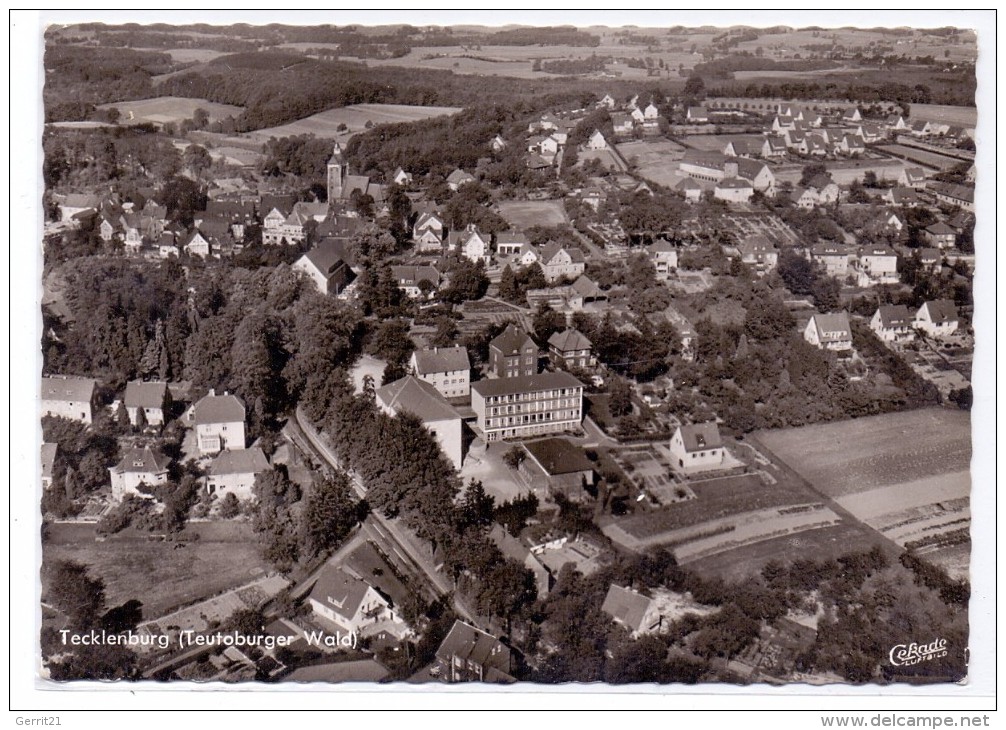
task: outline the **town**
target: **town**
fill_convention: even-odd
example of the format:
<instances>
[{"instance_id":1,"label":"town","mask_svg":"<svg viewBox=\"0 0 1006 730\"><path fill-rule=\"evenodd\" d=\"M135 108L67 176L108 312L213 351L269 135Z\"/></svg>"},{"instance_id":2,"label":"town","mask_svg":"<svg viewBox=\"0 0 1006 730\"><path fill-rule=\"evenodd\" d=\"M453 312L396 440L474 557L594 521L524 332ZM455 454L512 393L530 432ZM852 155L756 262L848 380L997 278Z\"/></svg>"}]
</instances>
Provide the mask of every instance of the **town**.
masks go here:
<instances>
[{"instance_id":1,"label":"town","mask_svg":"<svg viewBox=\"0 0 1006 730\"><path fill-rule=\"evenodd\" d=\"M138 26L81 25L49 28L46 35L41 412L42 656L46 678L270 682L945 683L966 677L968 634L976 166L973 33L957 29L830 32L826 29L540 29L468 31L430 28ZM908 666L888 660L889 647L941 639L943 655ZM549 55L551 46L584 50L571 59ZM131 641L65 641L93 634Z\"/></svg>"}]
</instances>

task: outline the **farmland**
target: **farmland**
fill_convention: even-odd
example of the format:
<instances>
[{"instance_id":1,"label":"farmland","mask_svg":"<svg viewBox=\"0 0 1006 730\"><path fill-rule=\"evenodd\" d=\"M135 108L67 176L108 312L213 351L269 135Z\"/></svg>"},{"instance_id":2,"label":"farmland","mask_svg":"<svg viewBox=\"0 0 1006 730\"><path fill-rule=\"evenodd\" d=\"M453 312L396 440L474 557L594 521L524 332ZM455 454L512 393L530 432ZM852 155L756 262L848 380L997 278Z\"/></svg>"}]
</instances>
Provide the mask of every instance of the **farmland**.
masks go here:
<instances>
[{"instance_id":1,"label":"farmland","mask_svg":"<svg viewBox=\"0 0 1006 730\"><path fill-rule=\"evenodd\" d=\"M271 137L281 137L311 134L322 138L337 139L344 142L354 134L362 131L367 128L368 122L372 125L391 123L411 122L441 116L454 114L462 110L455 107L412 106L391 104L360 104L331 109L284 125L259 130L249 133L248 137L265 142ZM346 129L339 132L340 125L345 125Z\"/></svg>"},{"instance_id":2,"label":"farmland","mask_svg":"<svg viewBox=\"0 0 1006 730\"><path fill-rule=\"evenodd\" d=\"M229 116L236 117L243 111L242 107L211 102L204 99L174 97L167 96L133 101L125 101L101 105L98 109L118 108L122 123L132 123L137 124L147 122L162 124L179 122L186 119L191 119L195 110L199 108L207 112L211 121L221 120Z\"/></svg>"},{"instance_id":3,"label":"farmland","mask_svg":"<svg viewBox=\"0 0 1006 730\"><path fill-rule=\"evenodd\" d=\"M569 223L564 208L560 201L503 201L499 203L500 214L515 228L524 229L535 226L555 226Z\"/></svg>"},{"instance_id":4,"label":"farmland","mask_svg":"<svg viewBox=\"0 0 1006 730\"><path fill-rule=\"evenodd\" d=\"M242 523L189 524L182 534L182 538L200 535L199 541L181 542L162 542L147 535L130 531L100 542L95 541L94 525L53 525L46 547L46 560L71 559L85 564L94 576L104 580L107 606L115 606L132 599L142 599L144 616L159 616L174 608L248 582L270 570L262 558L250 526Z\"/></svg>"},{"instance_id":5,"label":"farmland","mask_svg":"<svg viewBox=\"0 0 1006 730\"><path fill-rule=\"evenodd\" d=\"M899 144L878 146L880 150L936 170L943 170L950 169L960 164L962 160L951 157Z\"/></svg>"},{"instance_id":6,"label":"farmland","mask_svg":"<svg viewBox=\"0 0 1006 730\"><path fill-rule=\"evenodd\" d=\"M751 146L760 149L765 139L763 135L747 134L743 135L689 135L679 139L684 146L703 151L709 151L722 152L726 146L728 142L746 142Z\"/></svg>"},{"instance_id":7,"label":"farmland","mask_svg":"<svg viewBox=\"0 0 1006 730\"><path fill-rule=\"evenodd\" d=\"M624 143L617 145L618 152L632 165L636 165L636 172L645 179L666 186L673 186L685 176L678 171L678 161L682 158L685 148L675 142L663 140L643 140Z\"/></svg>"},{"instance_id":8,"label":"farmland","mask_svg":"<svg viewBox=\"0 0 1006 730\"><path fill-rule=\"evenodd\" d=\"M973 129L977 123L977 107L970 107L924 104L911 104L911 118L915 119L936 122Z\"/></svg>"}]
</instances>

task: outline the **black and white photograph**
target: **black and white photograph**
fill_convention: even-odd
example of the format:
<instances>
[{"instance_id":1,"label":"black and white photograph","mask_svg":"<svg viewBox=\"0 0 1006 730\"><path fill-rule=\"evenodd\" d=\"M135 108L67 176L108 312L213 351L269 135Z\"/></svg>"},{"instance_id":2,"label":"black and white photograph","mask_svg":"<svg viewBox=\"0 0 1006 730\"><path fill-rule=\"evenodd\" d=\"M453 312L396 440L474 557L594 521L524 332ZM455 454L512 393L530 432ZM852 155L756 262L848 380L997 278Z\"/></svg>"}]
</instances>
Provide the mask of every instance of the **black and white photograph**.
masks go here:
<instances>
[{"instance_id":1,"label":"black and white photograph","mask_svg":"<svg viewBox=\"0 0 1006 730\"><path fill-rule=\"evenodd\" d=\"M974 539L972 517L994 519L994 357L995 335L994 85L978 69L995 37L995 11L894 18L811 10L786 13L640 13L503 11L454 17L449 11L317 12L192 14L43 13L38 32L38 187L20 274L37 293L27 369L37 397L10 424L27 439L24 511L39 555L22 554L34 654L18 671L58 700L98 682L108 695L148 688L228 691L339 688L420 692L460 685L498 699L511 690L669 693L924 692L951 696L976 681L971 654L996 641L986 617L975 627L974 582L981 553L986 596L995 567L993 546Z\"/></svg>"}]
</instances>

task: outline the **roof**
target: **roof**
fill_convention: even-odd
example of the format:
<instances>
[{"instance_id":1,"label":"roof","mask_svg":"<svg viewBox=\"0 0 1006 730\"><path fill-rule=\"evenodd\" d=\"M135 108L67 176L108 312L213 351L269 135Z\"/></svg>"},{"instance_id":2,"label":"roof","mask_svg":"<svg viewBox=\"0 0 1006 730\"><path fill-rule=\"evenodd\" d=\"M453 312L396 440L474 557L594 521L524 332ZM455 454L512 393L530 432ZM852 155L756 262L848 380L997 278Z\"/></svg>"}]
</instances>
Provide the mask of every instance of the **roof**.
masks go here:
<instances>
[{"instance_id":1,"label":"roof","mask_svg":"<svg viewBox=\"0 0 1006 730\"><path fill-rule=\"evenodd\" d=\"M686 452L702 451L712 448L718 448L723 445L717 424L713 421L699 424L683 424L679 428Z\"/></svg>"},{"instance_id":2,"label":"roof","mask_svg":"<svg viewBox=\"0 0 1006 730\"><path fill-rule=\"evenodd\" d=\"M379 401L396 413L403 411L408 412L426 422L461 419L459 415L433 385L410 375L376 389L376 395Z\"/></svg>"},{"instance_id":3,"label":"roof","mask_svg":"<svg viewBox=\"0 0 1006 730\"><path fill-rule=\"evenodd\" d=\"M767 137L766 140L771 148L778 149L786 149L785 139L778 137Z\"/></svg>"},{"instance_id":4,"label":"roof","mask_svg":"<svg viewBox=\"0 0 1006 730\"><path fill-rule=\"evenodd\" d=\"M560 371L558 372L548 372L527 376L483 380L477 381L471 385L472 390L484 397L530 392L560 388L582 388L582 383L568 372Z\"/></svg>"},{"instance_id":5,"label":"roof","mask_svg":"<svg viewBox=\"0 0 1006 730\"><path fill-rule=\"evenodd\" d=\"M816 189L821 190L830 185L835 185L834 181L831 178L824 174L818 174L811 179L808 186Z\"/></svg>"},{"instance_id":6,"label":"roof","mask_svg":"<svg viewBox=\"0 0 1006 730\"><path fill-rule=\"evenodd\" d=\"M166 472L170 461L167 457L156 453L149 446L142 448L131 448L125 451L119 463L113 468L116 473L132 473L155 474Z\"/></svg>"},{"instance_id":7,"label":"roof","mask_svg":"<svg viewBox=\"0 0 1006 730\"><path fill-rule=\"evenodd\" d=\"M332 239L325 239L301 257L307 260L320 272L327 277L331 277L340 267L347 265L341 255L345 246Z\"/></svg>"},{"instance_id":8,"label":"roof","mask_svg":"<svg viewBox=\"0 0 1006 730\"><path fill-rule=\"evenodd\" d=\"M508 676L510 669L510 650L497 639L487 633L457 619L436 652L437 658L449 662L454 656L466 661L471 661L480 667L491 668Z\"/></svg>"},{"instance_id":9,"label":"roof","mask_svg":"<svg viewBox=\"0 0 1006 730\"><path fill-rule=\"evenodd\" d=\"M865 256L897 256L897 253L891 248L884 246L875 246L871 247L864 247L860 249L859 254L860 257Z\"/></svg>"},{"instance_id":10,"label":"roof","mask_svg":"<svg viewBox=\"0 0 1006 730\"><path fill-rule=\"evenodd\" d=\"M244 404L236 396L227 394L218 397L212 392L202 398L193 406L192 419L196 425L239 422L244 422L246 413Z\"/></svg>"},{"instance_id":11,"label":"roof","mask_svg":"<svg viewBox=\"0 0 1006 730\"><path fill-rule=\"evenodd\" d=\"M468 352L464 347L456 346L452 347L437 347L415 351L413 355L415 359L417 372L421 375L425 374L467 370L471 368Z\"/></svg>"},{"instance_id":12,"label":"roof","mask_svg":"<svg viewBox=\"0 0 1006 730\"><path fill-rule=\"evenodd\" d=\"M851 328L847 312L841 312L830 314L816 314L812 316L812 320L815 324L819 339L822 343L844 341L851 339Z\"/></svg>"},{"instance_id":13,"label":"roof","mask_svg":"<svg viewBox=\"0 0 1006 730\"><path fill-rule=\"evenodd\" d=\"M726 178L717 183L716 187L722 189L751 189L752 185L750 181L740 178Z\"/></svg>"},{"instance_id":14,"label":"roof","mask_svg":"<svg viewBox=\"0 0 1006 730\"><path fill-rule=\"evenodd\" d=\"M54 443L43 443L41 446L41 456L42 476L51 477L58 448L58 444Z\"/></svg>"},{"instance_id":15,"label":"roof","mask_svg":"<svg viewBox=\"0 0 1006 730\"><path fill-rule=\"evenodd\" d=\"M953 301L949 300L926 301L923 305L928 311L931 321L935 324L940 324L950 322L957 321L958 317L956 307Z\"/></svg>"},{"instance_id":16,"label":"roof","mask_svg":"<svg viewBox=\"0 0 1006 730\"><path fill-rule=\"evenodd\" d=\"M864 148L864 142L863 138L857 135L844 135L843 140L848 147Z\"/></svg>"},{"instance_id":17,"label":"roof","mask_svg":"<svg viewBox=\"0 0 1006 730\"><path fill-rule=\"evenodd\" d=\"M609 589L601 608L615 620L623 624L632 630L637 631L643 628L643 623L652 603L650 599L629 588L625 588L612 584Z\"/></svg>"},{"instance_id":18,"label":"roof","mask_svg":"<svg viewBox=\"0 0 1006 730\"><path fill-rule=\"evenodd\" d=\"M299 667L286 677L284 681L295 682L324 682L328 683L357 682L379 682L389 675L389 670L374 659L362 659L352 661L313 665Z\"/></svg>"},{"instance_id":19,"label":"roof","mask_svg":"<svg viewBox=\"0 0 1006 730\"><path fill-rule=\"evenodd\" d=\"M555 333L548 339L548 344L561 352L565 352L575 350L590 349L592 345L591 341L584 335L574 328L567 328L565 331Z\"/></svg>"},{"instance_id":20,"label":"roof","mask_svg":"<svg viewBox=\"0 0 1006 730\"><path fill-rule=\"evenodd\" d=\"M344 617L351 620L356 614L365 597L370 586L366 582L343 571L341 567L326 565L319 576L309 597Z\"/></svg>"},{"instance_id":21,"label":"roof","mask_svg":"<svg viewBox=\"0 0 1006 730\"><path fill-rule=\"evenodd\" d=\"M689 117L708 117L708 112L705 107L689 107L687 113Z\"/></svg>"},{"instance_id":22,"label":"roof","mask_svg":"<svg viewBox=\"0 0 1006 730\"><path fill-rule=\"evenodd\" d=\"M849 257L850 251L844 244L816 244L811 247L811 252L812 256L817 256L821 257L828 256L834 256Z\"/></svg>"},{"instance_id":23,"label":"roof","mask_svg":"<svg viewBox=\"0 0 1006 730\"><path fill-rule=\"evenodd\" d=\"M902 187L893 187L891 191L892 198L896 204L900 202L918 202L919 198L914 188Z\"/></svg>"},{"instance_id":24,"label":"roof","mask_svg":"<svg viewBox=\"0 0 1006 730\"><path fill-rule=\"evenodd\" d=\"M468 173L460 169L455 169L447 178L447 183L455 183L455 184L474 180L474 177Z\"/></svg>"},{"instance_id":25,"label":"roof","mask_svg":"<svg viewBox=\"0 0 1006 730\"><path fill-rule=\"evenodd\" d=\"M78 402L88 402L92 399L96 386L96 381L92 379L67 376L42 377L41 384L41 399Z\"/></svg>"},{"instance_id":26,"label":"roof","mask_svg":"<svg viewBox=\"0 0 1006 730\"><path fill-rule=\"evenodd\" d=\"M743 254L752 254L750 255L765 253L776 252L776 247L769 239L762 235L757 235L749 236L737 244L737 249Z\"/></svg>"},{"instance_id":27,"label":"roof","mask_svg":"<svg viewBox=\"0 0 1006 730\"><path fill-rule=\"evenodd\" d=\"M584 298L595 298L606 297L602 289L592 280L585 275L581 275L569 286L575 293Z\"/></svg>"},{"instance_id":28,"label":"roof","mask_svg":"<svg viewBox=\"0 0 1006 730\"><path fill-rule=\"evenodd\" d=\"M404 282L404 285L417 285L422 281L428 281L435 286L439 285L441 278L438 270L432 266L412 266L400 265L390 267L391 272L394 279L399 282Z\"/></svg>"},{"instance_id":29,"label":"roof","mask_svg":"<svg viewBox=\"0 0 1006 730\"><path fill-rule=\"evenodd\" d=\"M524 244L529 243L529 239L526 234L520 231L505 231L497 234L497 244Z\"/></svg>"},{"instance_id":30,"label":"roof","mask_svg":"<svg viewBox=\"0 0 1006 730\"><path fill-rule=\"evenodd\" d=\"M232 451L228 450L223 451L214 458L210 465L209 474L213 476L232 474L256 474L269 469L269 463L260 447L253 447L252 448Z\"/></svg>"},{"instance_id":31,"label":"roof","mask_svg":"<svg viewBox=\"0 0 1006 730\"><path fill-rule=\"evenodd\" d=\"M974 199L974 188L967 186L952 183L934 182L929 182L929 189L937 193L966 202L973 203Z\"/></svg>"},{"instance_id":32,"label":"roof","mask_svg":"<svg viewBox=\"0 0 1006 730\"><path fill-rule=\"evenodd\" d=\"M285 217L291 213L296 202L296 197L292 195L263 194L260 199L258 211L263 218L275 209Z\"/></svg>"},{"instance_id":33,"label":"roof","mask_svg":"<svg viewBox=\"0 0 1006 730\"><path fill-rule=\"evenodd\" d=\"M940 250L936 248L920 248L916 250L921 261L925 263L928 262L934 262L939 261L942 257Z\"/></svg>"},{"instance_id":34,"label":"roof","mask_svg":"<svg viewBox=\"0 0 1006 730\"><path fill-rule=\"evenodd\" d=\"M564 438L549 438L536 441L526 442L522 445L535 462L550 476L575 473L592 470L593 466L582 450Z\"/></svg>"},{"instance_id":35,"label":"roof","mask_svg":"<svg viewBox=\"0 0 1006 730\"><path fill-rule=\"evenodd\" d=\"M167 383L163 381L144 382L140 381L132 381L127 384L123 403L128 407L159 408L163 407L167 394Z\"/></svg>"},{"instance_id":36,"label":"roof","mask_svg":"<svg viewBox=\"0 0 1006 730\"><path fill-rule=\"evenodd\" d=\"M701 186L696 183L691 177L687 177L679 181L675 188L677 190L686 190L701 189Z\"/></svg>"},{"instance_id":37,"label":"roof","mask_svg":"<svg viewBox=\"0 0 1006 730\"><path fill-rule=\"evenodd\" d=\"M505 356L510 356L519 354L523 349L529 345L538 348L531 337L514 323L510 323L503 332L490 342L490 349L494 348L498 350Z\"/></svg>"},{"instance_id":38,"label":"roof","mask_svg":"<svg viewBox=\"0 0 1006 730\"><path fill-rule=\"evenodd\" d=\"M907 167L903 170L908 179L922 180L925 179L925 174L921 167Z\"/></svg>"},{"instance_id":39,"label":"roof","mask_svg":"<svg viewBox=\"0 0 1006 730\"><path fill-rule=\"evenodd\" d=\"M877 311L879 313L882 327L888 329L903 327L910 327L913 320L913 316L905 305L889 305L879 307Z\"/></svg>"},{"instance_id":40,"label":"roof","mask_svg":"<svg viewBox=\"0 0 1006 730\"><path fill-rule=\"evenodd\" d=\"M504 556L512 559L522 564L530 554L530 550L519 540L511 535L498 523L493 523L488 535L489 539L496 544Z\"/></svg>"},{"instance_id":41,"label":"roof","mask_svg":"<svg viewBox=\"0 0 1006 730\"><path fill-rule=\"evenodd\" d=\"M554 242L550 241L540 248L541 257L541 261L547 264L557 255L563 250L567 253L573 263L583 263L584 259L582 251L574 247L566 247Z\"/></svg>"},{"instance_id":42,"label":"roof","mask_svg":"<svg viewBox=\"0 0 1006 730\"><path fill-rule=\"evenodd\" d=\"M369 176L361 175L347 175L344 181L342 189L342 198L347 199L351 198L353 192L357 190L362 194L370 194L374 197L372 191L369 190L370 186L370 181Z\"/></svg>"},{"instance_id":43,"label":"roof","mask_svg":"<svg viewBox=\"0 0 1006 730\"><path fill-rule=\"evenodd\" d=\"M938 222L924 229L929 233L936 235L956 235L956 230L943 222Z\"/></svg>"},{"instance_id":44,"label":"roof","mask_svg":"<svg viewBox=\"0 0 1006 730\"><path fill-rule=\"evenodd\" d=\"M645 248L650 254L670 252L677 250L670 242L663 238L660 238L655 241Z\"/></svg>"}]
</instances>

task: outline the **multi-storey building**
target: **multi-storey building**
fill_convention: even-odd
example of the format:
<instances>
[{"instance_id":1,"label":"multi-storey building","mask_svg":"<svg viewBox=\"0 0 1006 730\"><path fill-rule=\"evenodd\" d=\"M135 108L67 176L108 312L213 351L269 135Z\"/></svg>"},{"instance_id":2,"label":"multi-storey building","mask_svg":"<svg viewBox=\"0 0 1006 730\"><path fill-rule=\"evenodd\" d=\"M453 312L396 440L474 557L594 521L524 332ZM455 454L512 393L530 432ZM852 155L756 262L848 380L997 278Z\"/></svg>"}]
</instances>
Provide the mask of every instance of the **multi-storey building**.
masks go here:
<instances>
[{"instance_id":1,"label":"multi-storey building","mask_svg":"<svg viewBox=\"0 0 1006 730\"><path fill-rule=\"evenodd\" d=\"M471 403L477 417L477 425L484 434L486 442L561 432L578 428L582 419L582 406L583 384L567 372L547 372L537 375L477 381L471 385Z\"/></svg>"},{"instance_id":2,"label":"multi-storey building","mask_svg":"<svg viewBox=\"0 0 1006 730\"><path fill-rule=\"evenodd\" d=\"M502 333L491 341L489 348L490 360L489 365L492 376L503 378L534 375L537 371L538 359L538 348L533 339L516 325L511 322Z\"/></svg>"}]
</instances>

